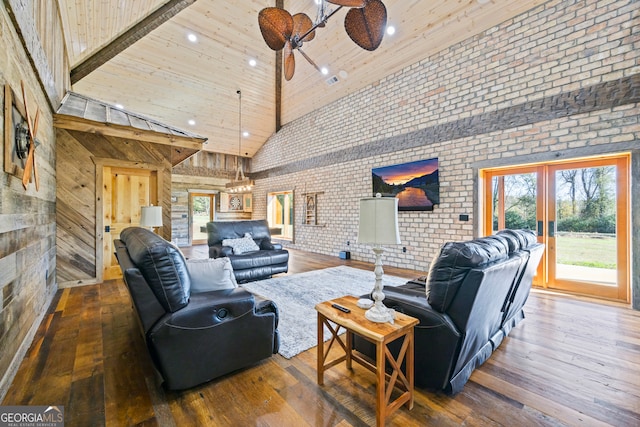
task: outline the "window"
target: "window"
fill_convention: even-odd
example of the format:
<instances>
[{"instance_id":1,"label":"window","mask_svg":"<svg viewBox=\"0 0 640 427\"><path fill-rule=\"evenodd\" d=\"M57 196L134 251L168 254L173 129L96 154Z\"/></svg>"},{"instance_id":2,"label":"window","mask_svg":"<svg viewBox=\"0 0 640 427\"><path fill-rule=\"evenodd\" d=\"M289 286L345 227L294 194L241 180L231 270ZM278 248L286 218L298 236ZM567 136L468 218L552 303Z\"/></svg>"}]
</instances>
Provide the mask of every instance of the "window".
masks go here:
<instances>
[{"instance_id":1,"label":"window","mask_svg":"<svg viewBox=\"0 0 640 427\"><path fill-rule=\"evenodd\" d=\"M269 225L271 236L275 238L282 239L293 240L294 210L294 196L293 191L285 191L281 192L272 192L267 194L267 218Z\"/></svg>"}]
</instances>

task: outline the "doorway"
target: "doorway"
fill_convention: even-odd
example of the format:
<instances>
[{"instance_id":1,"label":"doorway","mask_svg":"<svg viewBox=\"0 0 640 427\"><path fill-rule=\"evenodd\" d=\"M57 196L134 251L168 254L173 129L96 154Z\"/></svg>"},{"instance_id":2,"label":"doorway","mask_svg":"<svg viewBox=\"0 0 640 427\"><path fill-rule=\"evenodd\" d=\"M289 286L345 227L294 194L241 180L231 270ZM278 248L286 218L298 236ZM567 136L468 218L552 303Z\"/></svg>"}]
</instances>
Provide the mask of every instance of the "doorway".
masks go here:
<instances>
[{"instance_id":1,"label":"doorway","mask_svg":"<svg viewBox=\"0 0 640 427\"><path fill-rule=\"evenodd\" d=\"M629 181L629 155L533 165L522 167L483 170L485 201L483 231L487 236L503 228L535 230L539 241L547 246L534 284L541 287L629 302L629 266L630 252L629 229L630 220Z\"/></svg>"},{"instance_id":2,"label":"doorway","mask_svg":"<svg viewBox=\"0 0 640 427\"><path fill-rule=\"evenodd\" d=\"M192 245L206 244L208 235L206 228L207 222L215 221L215 202L216 204L215 194L199 193L189 193L190 228Z\"/></svg>"},{"instance_id":3,"label":"doorway","mask_svg":"<svg viewBox=\"0 0 640 427\"><path fill-rule=\"evenodd\" d=\"M141 206L158 205L158 174L156 170L142 169L136 169L108 166L103 166L102 171L103 186L102 203L104 233L103 256L103 280L118 278L122 276L120 268L114 253L113 241L120 238L120 232L127 227L140 225Z\"/></svg>"},{"instance_id":4,"label":"doorway","mask_svg":"<svg viewBox=\"0 0 640 427\"><path fill-rule=\"evenodd\" d=\"M267 218L270 230L271 237L279 239L293 240L294 226L294 196L293 191L284 191L282 192L270 192L267 196Z\"/></svg>"}]
</instances>

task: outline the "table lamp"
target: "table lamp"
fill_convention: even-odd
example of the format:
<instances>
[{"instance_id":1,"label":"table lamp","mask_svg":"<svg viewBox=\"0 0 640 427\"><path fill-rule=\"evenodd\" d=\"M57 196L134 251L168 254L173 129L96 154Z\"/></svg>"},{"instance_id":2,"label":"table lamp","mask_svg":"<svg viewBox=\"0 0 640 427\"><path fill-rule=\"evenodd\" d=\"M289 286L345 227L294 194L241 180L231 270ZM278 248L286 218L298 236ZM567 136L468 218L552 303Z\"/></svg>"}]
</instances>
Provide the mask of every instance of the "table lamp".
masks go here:
<instances>
[{"instance_id":1,"label":"table lamp","mask_svg":"<svg viewBox=\"0 0 640 427\"><path fill-rule=\"evenodd\" d=\"M371 321L381 323L393 321L395 312L383 305L384 298L382 282L383 271L382 264L382 255L384 251L381 245L400 244L397 213L398 209L398 199L394 197L382 197L379 192L375 197L364 198L360 200L359 229L357 243L373 244L375 256L375 284L372 296L375 304L365 312L365 317Z\"/></svg>"},{"instance_id":2,"label":"table lamp","mask_svg":"<svg viewBox=\"0 0 640 427\"><path fill-rule=\"evenodd\" d=\"M162 227L162 207L150 205L151 206L143 206L141 210L140 227L146 227L153 231L155 227Z\"/></svg>"}]
</instances>

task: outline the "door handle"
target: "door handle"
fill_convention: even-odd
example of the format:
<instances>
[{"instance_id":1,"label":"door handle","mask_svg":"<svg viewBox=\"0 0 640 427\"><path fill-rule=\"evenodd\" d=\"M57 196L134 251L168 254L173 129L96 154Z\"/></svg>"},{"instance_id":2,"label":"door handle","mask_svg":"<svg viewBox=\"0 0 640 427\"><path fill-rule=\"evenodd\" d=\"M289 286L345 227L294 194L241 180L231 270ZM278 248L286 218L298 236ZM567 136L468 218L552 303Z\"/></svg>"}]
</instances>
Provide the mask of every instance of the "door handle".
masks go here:
<instances>
[{"instance_id":1,"label":"door handle","mask_svg":"<svg viewBox=\"0 0 640 427\"><path fill-rule=\"evenodd\" d=\"M549 221L549 237L555 237L555 222L553 221Z\"/></svg>"}]
</instances>

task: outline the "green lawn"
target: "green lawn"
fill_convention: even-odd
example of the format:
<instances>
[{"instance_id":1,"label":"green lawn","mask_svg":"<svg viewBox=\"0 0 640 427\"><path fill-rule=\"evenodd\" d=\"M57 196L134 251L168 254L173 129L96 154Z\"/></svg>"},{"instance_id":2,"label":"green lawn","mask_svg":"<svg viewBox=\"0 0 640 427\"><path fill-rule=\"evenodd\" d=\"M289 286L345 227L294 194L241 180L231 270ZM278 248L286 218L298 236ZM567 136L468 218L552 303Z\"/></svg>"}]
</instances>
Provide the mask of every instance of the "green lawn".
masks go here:
<instances>
[{"instance_id":1,"label":"green lawn","mask_svg":"<svg viewBox=\"0 0 640 427\"><path fill-rule=\"evenodd\" d=\"M562 264L612 269L616 269L616 239L612 237L600 237L596 238L584 237L562 236L558 235L556 239L557 249L557 263Z\"/></svg>"}]
</instances>

